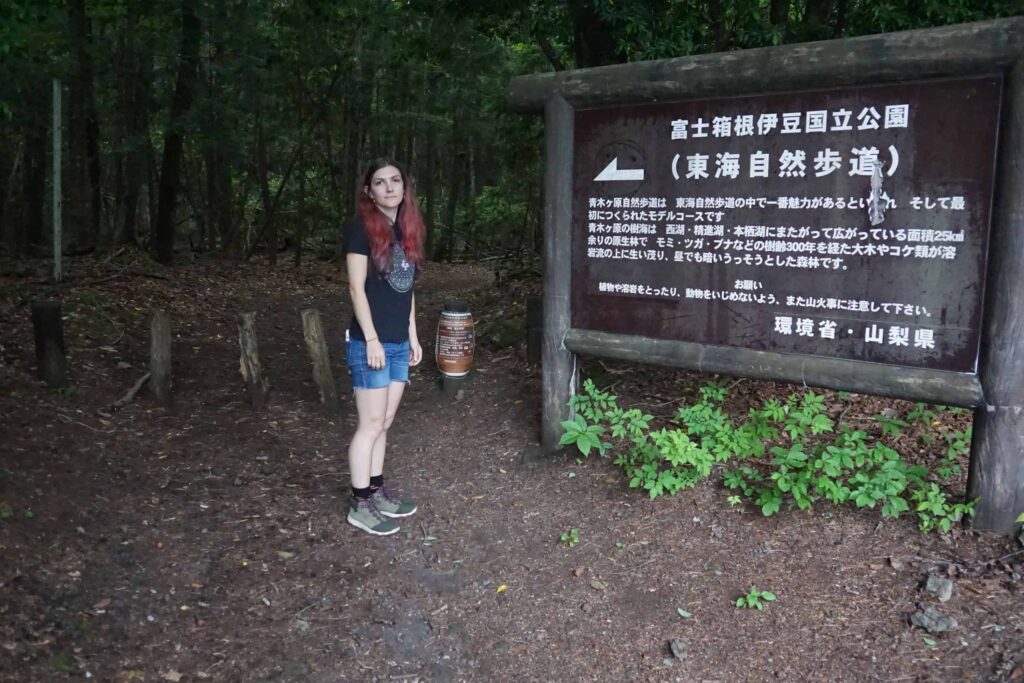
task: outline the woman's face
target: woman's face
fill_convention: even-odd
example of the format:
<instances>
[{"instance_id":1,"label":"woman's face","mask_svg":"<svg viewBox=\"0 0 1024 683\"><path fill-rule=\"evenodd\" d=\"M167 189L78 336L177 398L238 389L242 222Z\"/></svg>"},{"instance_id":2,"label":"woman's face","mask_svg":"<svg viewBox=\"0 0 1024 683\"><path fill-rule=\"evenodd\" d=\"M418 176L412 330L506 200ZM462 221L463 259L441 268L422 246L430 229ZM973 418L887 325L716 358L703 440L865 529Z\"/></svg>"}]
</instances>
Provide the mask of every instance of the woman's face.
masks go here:
<instances>
[{"instance_id":1,"label":"woman's face","mask_svg":"<svg viewBox=\"0 0 1024 683\"><path fill-rule=\"evenodd\" d=\"M368 194L378 207L385 210L397 210L404 197L404 184L401 172L395 166L385 166L374 173L367 188Z\"/></svg>"}]
</instances>

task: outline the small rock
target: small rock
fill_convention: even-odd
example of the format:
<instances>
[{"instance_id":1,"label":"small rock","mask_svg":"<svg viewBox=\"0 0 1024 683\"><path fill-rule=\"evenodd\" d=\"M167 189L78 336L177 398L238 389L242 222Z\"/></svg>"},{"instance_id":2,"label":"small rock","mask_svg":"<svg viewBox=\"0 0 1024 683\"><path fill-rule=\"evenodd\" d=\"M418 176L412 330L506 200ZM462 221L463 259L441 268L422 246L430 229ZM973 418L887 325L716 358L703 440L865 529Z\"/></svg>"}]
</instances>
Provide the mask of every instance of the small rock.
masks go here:
<instances>
[{"instance_id":1,"label":"small rock","mask_svg":"<svg viewBox=\"0 0 1024 683\"><path fill-rule=\"evenodd\" d=\"M919 610L911 615L910 620L911 624L925 630L930 633L935 634L953 630L957 628L957 622L952 618L942 614L932 606L928 606L922 610Z\"/></svg>"},{"instance_id":2,"label":"small rock","mask_svg":"<svg viewBox=\"0 0 1024 683\"><path fill-rule=\"evenodd\" d=\"M720 540L724 537L725 533L724 527L713 525L711 533L711 537L716 540Z\"/></svg>"},{"instance_id":3,"label":"small rock","mask_svg":"<svg viewBox=\"0 0 1024 683\"><path fill-rule=\"evenodd\" d=\"M581 576L584 572L585 571L584 567L576 567L573 571L572 573L573 577L577 578Z\"/></svg>"},{"instance_id":4,"label":"small rock","mask_svg":"<svg viewBox=\"0 0 1024 683\"><path fill-rule=\"evenodd\" d=\"M949 601L953 594L954 585L952 580L942 577L931 575L927 579L925 586L925 592L938 598L940 602L945 603Z\"/></svg>"},{"instance_id":5,"label":"small rock","mask_svg":"<svg viewBox=\"0 0 1024 683\"><path fill-rule=\"evenodd\" d=\"M671 658L664 658L662 661L663 665L669 667L673 666L674 662Z\"/></svg>"},{"instance_id":6,"label":"small rock","mask_svg":"<svg viewBox=\"0 0 1024 683\"><path fill-rule=\"evenodd\" d=\"M689 656L685 650L684 643L676 638L669 641L669 647L672 654L676 659L683 660Z\"/></svg>"}]
</instances>

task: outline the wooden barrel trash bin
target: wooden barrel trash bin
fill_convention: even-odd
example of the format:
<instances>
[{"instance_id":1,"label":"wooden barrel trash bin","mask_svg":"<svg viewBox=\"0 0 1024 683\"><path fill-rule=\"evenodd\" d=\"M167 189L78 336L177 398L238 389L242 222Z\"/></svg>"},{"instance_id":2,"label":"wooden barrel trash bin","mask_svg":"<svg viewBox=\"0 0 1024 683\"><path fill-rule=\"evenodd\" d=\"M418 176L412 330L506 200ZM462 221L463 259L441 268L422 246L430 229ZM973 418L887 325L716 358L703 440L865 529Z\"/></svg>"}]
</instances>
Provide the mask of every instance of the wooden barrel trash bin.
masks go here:
<instances>
[{"instance_id":1,"label":"wooden barrel trash bin","mask_svg":"<svg viewBox=\"0 0 1024 683\"><path fill-rule=\"evenodd\" d=\"M472 362L475 345L475 335L474 324L471 313L467 311L459 311L443 310L438 324L435 348L435 358L437 366L442 375L449 377L462 377L468 374Z\"/></svg>"}]
</instances>

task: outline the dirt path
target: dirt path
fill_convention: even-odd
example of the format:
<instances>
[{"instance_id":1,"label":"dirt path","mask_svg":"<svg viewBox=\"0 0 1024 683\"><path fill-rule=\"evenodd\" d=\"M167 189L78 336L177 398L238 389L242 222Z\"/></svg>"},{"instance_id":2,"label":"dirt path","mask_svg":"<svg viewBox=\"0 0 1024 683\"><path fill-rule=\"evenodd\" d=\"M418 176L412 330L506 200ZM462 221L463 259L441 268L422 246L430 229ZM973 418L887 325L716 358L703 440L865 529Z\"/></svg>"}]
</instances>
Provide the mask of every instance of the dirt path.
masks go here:
<instances>
[{"instance_id":1,"label":"dirt path","mask_svg":"<svg viewBox=\"0 0 1024 683\"><path fill-rule=\"evenodd\" d=\"M771 518L726 504L727 493L713 484L652 502L629 488L609 460L564 458L535 461L540 379L521 348L480 350L471 382L461 400L445 402L433 386L433 363L418 369L390 437L387 474L414 494L421 510L394 537L370 538L345 524L346 447L354 420L349 410L335 417L322 410L313 388L297 315L304 305L323 310L336 366L347 314L341 299L342 281L328 265L313 264L301 272L209 262L168 273L170 280L130 277L72 289L67 333L76 387L70 397L46 391L34 381L27 308L20 303L40 287L8 278L0 291L0 680L229 681L509 681L1024 680L1024 617L1020 557L987 563L1017 550L1013 542L958 530L946 536L919 534L910 518L880 523L877 513L832 509L784 513ZM148 339L147 311L158 305L173 311L175 321L175 406L164 411L143 395L119 412L106 409L145 369ZM478 317L499 317L512 291L487 292L487 273L471 267L436 267L418 290L421 339L430 343L444 297L471 292ZM271 403L262 414L248 408L238 375L235 312L257 309L261 349L272 387ZM605 363L624 402L656 404L691 392L705 379L688 373ZM955 578L956 594L942 609L960 624L954 632L928 638L906 618L924 598L918 583L927 572ZM732 602L754 584L779 596L764 612L736 609ZM748 381L736 393L754 397L781 388ZM558 536L578 528L579 543L570 549ZM338 369L343 396L351 385Z\"/></svg>"}]
</instances>

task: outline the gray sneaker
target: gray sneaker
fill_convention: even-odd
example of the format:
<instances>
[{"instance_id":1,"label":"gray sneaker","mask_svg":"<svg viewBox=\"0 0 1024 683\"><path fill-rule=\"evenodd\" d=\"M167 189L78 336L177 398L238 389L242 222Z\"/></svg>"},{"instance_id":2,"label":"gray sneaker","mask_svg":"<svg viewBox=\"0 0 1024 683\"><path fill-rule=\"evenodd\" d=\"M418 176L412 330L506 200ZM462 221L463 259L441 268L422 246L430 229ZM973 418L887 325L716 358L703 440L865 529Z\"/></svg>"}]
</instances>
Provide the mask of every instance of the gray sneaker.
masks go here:
<instances>
[{"instance_id":1,"label":"gray sneaker","mask_svg":"<svg viewBox=\"0 0 1024 683\"><path fill-rule=\"evenodd\" d=\"M400 528L398 524L382 515L373 497L365 499L352 499L347 517L348 523L374 535L388 535L396 533Z\"/></svg>"},{"instance_id":2,"label":"gray sneaker","mask_svg":"<svg viewBox=\"0 0 1024 683\"><path fill-rule=\"evenodd\" d=\"M411 515L417 511L417 505L410 501L404 501L399 498L399 492L385 484L373 494L373 498L380 513L388 517L396 518L405 517Z\"/></svg>"}]
</instances>

